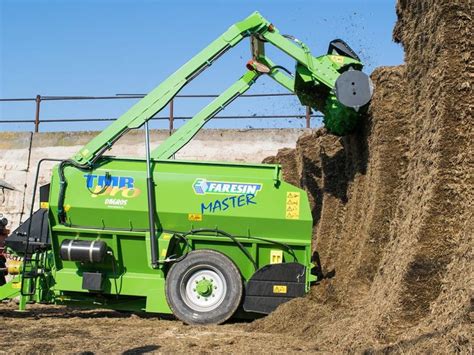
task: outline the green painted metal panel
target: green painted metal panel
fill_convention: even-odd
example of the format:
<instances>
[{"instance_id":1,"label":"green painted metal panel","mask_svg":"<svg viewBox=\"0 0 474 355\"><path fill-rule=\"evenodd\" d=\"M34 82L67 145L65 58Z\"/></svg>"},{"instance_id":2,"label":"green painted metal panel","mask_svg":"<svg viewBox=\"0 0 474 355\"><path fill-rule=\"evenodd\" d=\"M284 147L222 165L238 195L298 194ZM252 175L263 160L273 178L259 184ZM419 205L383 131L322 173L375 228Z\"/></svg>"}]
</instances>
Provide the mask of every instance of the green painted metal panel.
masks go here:
<instances>
[{"instance_id":1,"label":"green painted metal panel","mask_svg":"<svg viewBox=\"0 0 474 355\"><path fill-rule=\"evenodd\" d=\"M0 301L6 299L10 299L19 296L20 293L21 281L19 276L17 276L5 284L1 286L0 287Z\"/></svg>"},{"instance_id":2,"label":"green painted metal panel","mask_svg":"<svg viewBox=\"0 0 474 355\"><path fill-rule=\"evenodd\" d=\"M279 167L266 165L234 165L219 163L185 162L171 161L157 161L153 163L158 223L163 229L184 232L197 228L220 228L236 235L251 235L281 239L294 238L300 235L307 236L312 224L312 220L307 197L304 191L275 178ZM145 161L115 158L97 169L87 172L71 167L65 169L68 186L65 199L68 221L71 225L101 229L117 229L137 231L143 231L148 229ZM298 219L286 219L287 193L292 191L297 192L300 199ZM59 224L57 217L58 186L56 172L52 180L50 208L53 219L53 226ZM236 192L212 191L196 192L197 186L200 182L218 185L224 189L237 188ZM110 174L113 184L102 192L106 174ZM202 214L202 221L192 220L191 214ZM254 196L245 197L247 190L249 194ZM240 193L238 189L247 189Z\"/></svg>"},{"instance_id":3,"label":"green painted metal panel","mask_svg":"<svg viewBox=\"0 0 474 355\"><path fill-rule=\"evenodd\" d=\"M65 199L68 225L61 225L57 219L58 184L57 167L53 174L50 196L50 223L52 227L52 240L56 271L54 289L65 295L90 292L82 289L82 273L99 271L106 276L103 294L124 297L146 297L146 311L170 312L165 297L166 268L153 269L150 265L150 251L148 227L145 160L116 158L107 160L97 169L85 172L69 166L65 170L68 186ZM162 239L174 231L186 233L193 229L221 229L235 236L250 254L259 268L270 263L271 250L282 250L282 246L252 238L257 237L289 245L293 251L283 250L283 261L290 262L296 260L310 268L312 221L308 199L304 191L281 180L279 166L262 164L238 164L161 160L154 160L153 164L158 230L167 232L158 234L159 255L167 248L169 242ZM235 262L245 280L249 279L255 271L252 261L232 240L217 234L207 233L187 236L193 249L212 249L222 252ZM85 240L104 240L111 252L102 263L88 264L60 260L59 247L64 240L74 238ZM110 176L110 187L104 188L106 176ZM296 212L287 211L296 204Z\"/></svg>"}]
</instances>

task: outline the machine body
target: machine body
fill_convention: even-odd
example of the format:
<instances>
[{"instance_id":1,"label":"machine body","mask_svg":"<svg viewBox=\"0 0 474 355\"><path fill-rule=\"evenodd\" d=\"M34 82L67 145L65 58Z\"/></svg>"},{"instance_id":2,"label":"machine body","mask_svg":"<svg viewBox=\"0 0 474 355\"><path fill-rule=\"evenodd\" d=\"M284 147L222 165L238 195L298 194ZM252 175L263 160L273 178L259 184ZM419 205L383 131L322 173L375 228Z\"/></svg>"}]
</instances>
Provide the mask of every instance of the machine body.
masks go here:
<instances>
[{"instance_id":1,"label":"machine body","mask_svg":"<svg viewBox=\"0 0 474 355\"><path fill-rule=\"evenodd\" d=\"M19 273L13 280L0 288L0 299L21 296L20 309L32 301L161 313L172 313L189 324L223 323L240 308L247 312L267 314L291 298L303 296L316 279L311 248L313 221L306 191L283 181L280 165L182 161L171 159L215 115L248 89L262 75L268 75L287 89L297 94L301 102L323 112L327 129L337 135L349 134L356 126L371 96L371 81L361 72L362 64L352 50L341 40L332 41L326 55L314 58L304 43L291 36L281 35L276 27L256 12L243 21L236 24L172 75L78 152L75 156L56 165L49 184L40 188L40 208L5 241L10 252L23 260ZM247 36L251 41L252 57L243 76L154 150L150 151L148 125L145 133L146 159L112 157L103 155L127 130L140 128L159 111L189 82L226 51ZM264 44L271 44L296 60L295 73L273 63L265 54Z\"/></svg>"}]
</instances>

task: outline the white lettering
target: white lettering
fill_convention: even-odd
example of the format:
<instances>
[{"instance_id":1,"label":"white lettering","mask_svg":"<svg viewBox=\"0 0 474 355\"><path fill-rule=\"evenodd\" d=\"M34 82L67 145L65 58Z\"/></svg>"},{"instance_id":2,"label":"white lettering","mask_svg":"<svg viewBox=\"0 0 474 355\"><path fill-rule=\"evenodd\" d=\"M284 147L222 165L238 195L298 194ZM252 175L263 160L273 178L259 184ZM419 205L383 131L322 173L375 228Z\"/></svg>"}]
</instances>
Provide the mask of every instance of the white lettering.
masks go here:
<instances>
[{"instance_id":1,"label":"white lettering","mask_svg":"<svg viewBox=\"0 0 474 355\"><path fill-rule=\"evenodd\" d=\"M105 202L106 205L117 206L126 206L128 202L128 200L118 199L106 199Z\"/></svg>"}]
</instances>

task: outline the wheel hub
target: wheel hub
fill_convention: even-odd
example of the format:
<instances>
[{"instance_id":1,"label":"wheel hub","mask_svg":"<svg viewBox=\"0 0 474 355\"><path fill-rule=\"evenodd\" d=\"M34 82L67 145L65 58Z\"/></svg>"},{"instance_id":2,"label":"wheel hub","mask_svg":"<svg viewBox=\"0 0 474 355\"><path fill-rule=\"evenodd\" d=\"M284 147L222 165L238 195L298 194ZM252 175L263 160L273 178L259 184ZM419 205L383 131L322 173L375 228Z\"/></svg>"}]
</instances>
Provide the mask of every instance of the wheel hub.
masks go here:
<instances>
[{"instance_id":1,"label":"wheel hub","mask_svg":"<svg viewBox=\"0 0 474 355\"><path fill-rule=\"evenodd\" d=\"M216 269L198 267L193 270L189 270L183 281L183 283L180 288L182 297L185 303L191 308L196 311L203 312L210 311L216 309L223 301L227 292L227 284L224 277L220 271Z\"/></svg>"},{"instance_id":2,"label":"wheel hub","mask_svg":"<svg viewBox=\"0 0 474 355\"><path fill-rule=\"evenodd\" d=\"M198 282L196 286L196 291L200 296L207 297L211 295L213 290L213 285L212 278L210 281L204 278Z\"/></svg>"}]
</instances>

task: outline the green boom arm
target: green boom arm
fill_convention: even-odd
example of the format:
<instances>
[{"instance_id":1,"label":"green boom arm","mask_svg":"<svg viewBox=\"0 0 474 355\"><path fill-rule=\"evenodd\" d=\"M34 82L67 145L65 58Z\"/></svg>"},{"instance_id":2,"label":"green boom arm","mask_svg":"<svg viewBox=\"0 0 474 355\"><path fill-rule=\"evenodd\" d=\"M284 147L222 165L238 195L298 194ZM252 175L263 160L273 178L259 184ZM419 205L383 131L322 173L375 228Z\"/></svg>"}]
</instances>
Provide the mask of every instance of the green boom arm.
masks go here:
<instances>
[{"instance_id":1,"label":"green boom arm","mask_svg":"<svg viewBox=\"0 0 474 355\"><path fill-rule=\"evenodd\" d=\"M189 61L136 104L86 145L74 158L78 163L83 164L90 162L98 153L102 153L127 131L131 129L139 128L147 121L164 108L173 97L189 82L209 66L218 58L229 49L234 46L251 33L255 33L270 25L259 13L255 13L244 20L232 26L224 33Z\"/></svg>"},{"instance_id":2,"label":"green boom arm","mask_svg":"<svg viewBox=\"0 0 474 355\"><path fill-rule=\"evenodd\" d=\"M163 143L152 153L152 157L165 159L170 157L190 140L204 125L210 119L238 96L247 90L263 72L291 91L297 91L301 102L322 110L325 108L318 102L313 102L307 92L309 87L316 88L319 94L324 91L325 100L328 96L334 96L333 89L343 69L350 66L355 69L359 69L363 66L359 61L351 57L336 55L326 55L314 58L307 47L301 42L291 37L281 35L277 29L256 11L244 20L235 24L147 95L92 140L75 155L73 160L82 166L91 165L125 133L129 130L138 128L162 110L179 91L229 49L246 37L251 36L253 58L247 65L248 71L243 77L207 106ZM269 42L296 60L297 64L295 78L286 75L264 55L264 42Z\"/></svg>"},{"instance_id":3,"label":"green boom arm","mask_svg":"<svg viewBox=\"0 0 474 355\"><path fill-rule=\"evenodd\" d=\"M198 131L213 117L229 104L236 98L248 90L258 77L260 75L255 71L247 71L240 79L203 109L179 129L179 134L174 134L160 145L151 153L151 157L155 159L168 159L191 140Z\"/></svg>"}]
</instances>

